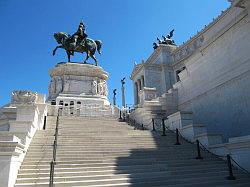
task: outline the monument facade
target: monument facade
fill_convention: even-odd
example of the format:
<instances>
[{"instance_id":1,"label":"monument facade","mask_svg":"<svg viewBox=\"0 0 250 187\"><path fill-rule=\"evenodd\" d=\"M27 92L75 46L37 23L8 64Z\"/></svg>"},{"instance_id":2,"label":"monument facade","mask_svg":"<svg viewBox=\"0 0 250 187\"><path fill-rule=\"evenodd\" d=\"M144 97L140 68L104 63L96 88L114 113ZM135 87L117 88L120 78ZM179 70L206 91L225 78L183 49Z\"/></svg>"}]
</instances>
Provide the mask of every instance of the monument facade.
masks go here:
<instances>
[{"instance_id":1,"label":"monument facade","mask_svg":"<svg viewBox=\"0 0 250 187\"><path fill-rule=\"evenodd\" d=\"M49 94L46 100L45 95L27 90L20 90L14 91L11 95L11 102L0 108L0 148L1 152L0 157L0 187L14 187L19 169L31 142L37 130L41 130L46 128L47 116L57 116L59 111L59 115L64 116L102 117L115 117L119 115L117 106L112 106L108 100L108 87L107 83L109 74L103 68L99 66L95 56L95 52L101 53L101 46L102 44L100 40L93 40L87 37L85 30L85 24L81 22L76 32L72 36L66 33L59 32L54 34L55 39L59 45L53 50L53 56L58 48L65 49L68 57L68 62L59 63L49 72L51 79L49 86ZM75 52L86 53L86 58L84 62L70 62L70 58ZM90 56L95 61L94 65L86 63Z\"/></svg>"},{"instance_id":2,"label":"monument facade","mask_svg":"<svg viewBox=\"0 0 250 187\"><path fill-rule=\"evenodd\" d=\"M166 125L170 128L174 130L178 128L182 134L192 141L198 139L204 144L210 147L213 151L225 154L229 152L235 154L234 157L238 159L241 158L240 164L250 166L247 158L250 154L250 127L249 125L250 117L249 113L250 109L250 56L249 52L250 44L250 2L246 0L231 0L231 5L228 9L224 11L208 25L185 43L179 46L174 45L174 42L168 43L158 39L158 43L153 43L154 53L144 62L135 66L132 72L131 76L134 86L134 91L135 109L131 115L131 117L144 124L149 124L152 118L165 118ZM158 124L161 129L160 120L159 119Z\"/></svg>"},{"instance_id":3,"label":"monument facade","mask_svg":"<svg viewBox=\"0 0 250 187\"><path fill-rule=\"evenodd\" d=\"M94 66L89 64L75 63L58 63L50 72L51 80L49 86L49 96L47 101L50 105L50 109L49 112L54 112L59 106L63 109L65 113L73 115L75 114L80 115L89 115L92 109L101 111L105 112L110 115L112 111L111 108L110 103L107 98L108 94L108 88L107 83L108 77L108 73L99 66Z\"/></svg>"},{"instance_id":4,"label":"monument facade","mask_svg":"<svg viewBox=\"0 0 250 187\"><path fill-rule=\"evenodd\" d=\"M64 49L67 53L68 59L68 63L58 63L50 72L51 80L49 86L49 96L47 100L50 104L48 108L48 113L52 115L60 108L63 115L93 116L114 115L114 108L112 108L107 98L108 94L108 88L107 83L108 77L108 73L99 66L95 54L96 50L100 55L102 43L100 40L93 40L87 37L88 36L85 30L85 24L81 21L76 32L72 35L62 32L58 32L53 35L59 45L53 51L53 55L55 55L57 49L60 48ZM70 57L74 55L75 52L86 53L86 58L83 63L77 62L70 62ZM89 56L95 61L95 66L87 63Z\"/></svg>"}]
</instances>

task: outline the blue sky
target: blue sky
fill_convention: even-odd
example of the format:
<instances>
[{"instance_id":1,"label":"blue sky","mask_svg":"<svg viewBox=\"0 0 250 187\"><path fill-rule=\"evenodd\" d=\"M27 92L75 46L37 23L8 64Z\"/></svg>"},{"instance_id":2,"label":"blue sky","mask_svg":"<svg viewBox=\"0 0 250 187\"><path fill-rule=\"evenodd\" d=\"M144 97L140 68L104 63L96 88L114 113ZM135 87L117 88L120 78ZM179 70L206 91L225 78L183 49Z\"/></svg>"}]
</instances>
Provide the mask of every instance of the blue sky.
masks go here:
<instances>
[{"instance_id":1,"label":"blue sky","mask_svg":"<svg viewBox=\"0 0 250 187\"><path fill-rule=\"evenodd\" d=\"M181 44L192 36L210 22L229 6L228 0L135 0L76 0L72 1L68 0L44 0L40 1L34 0L0 0L0 63L1 67L0 80L0 106L9 102L11 91L19 89L26 89L47 94L50 78L47 70L52 68L59 62L66 61L66 55L63 50L58 49L56 56L52 56L52 51L57 45L53 37L53 33L61 31L71 33L75 32L81 19L86 23L86 30L90 38L103 40L103 55L97 55L100 64L110 75L109 82L109 97L111 102L112 92L112 88L117 88L118 105L121 103L120 88L120 79L126 75L126 103L133 104L133 92L132 84L129 77L133 68L133 61L139 63L142 59L146 60L153 51L152 44L156 39L157 36L166 35L173 27L175 30L174 39L177 44ZM73 56L72 61L81 61L86 57L80 54Z\"/></svg>"}]
</instances>

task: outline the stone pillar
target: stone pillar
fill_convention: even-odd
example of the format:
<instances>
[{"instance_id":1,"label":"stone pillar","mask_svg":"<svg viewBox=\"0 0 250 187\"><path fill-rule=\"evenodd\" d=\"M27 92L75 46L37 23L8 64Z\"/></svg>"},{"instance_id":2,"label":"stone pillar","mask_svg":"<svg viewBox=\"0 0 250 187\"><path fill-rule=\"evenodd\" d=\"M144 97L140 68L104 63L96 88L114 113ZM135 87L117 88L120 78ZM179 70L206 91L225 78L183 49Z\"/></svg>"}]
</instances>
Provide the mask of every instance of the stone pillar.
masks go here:
<instances>
[{"instance_id":1,"label":"stone pillar","mask_svg":"<svg viewBox=\"0 0 250 187\"><path fill-rule=\"evenodd\" d=\"M121 81L122 87L121 86L122 98L122 105L125 109L126 106L125 101L125 87L124 86L125 82L125 78L124 77Z\"/></svg>"},{"instance_id":2,"label":"stone pillar","mask_svg":"<svg viewBox=\"0 0 250 187\"><path fill-rule=\"evenodd\" d=\"M141 78L142 90L145 86L144 79L144 76L142 76Z\"/></svg>"},{"instance_id":3,"label":"stone pillar","mask_svg":"<svg viewBox=\"0 0 250 187\"><path fill-rule=\"evenodd\" d=\"M142 80L138 79L139 91L142 89L141 81Z\"/></svg>"},{"instance_id":4,"label":"stone pillar","mask_svg":"<svg viewBox=\"0 0 250 187\"><path fill-rule=\"evenodd\" d=\"M138 103L138 85L136 81L134 84L134 104L137 105Z\"/></svg>"},{"instance_id":5,"label":"stone pillar","mask_svg":"<svg viewBox=\"0 0 250 187\"><path fill-rule=\"evenodd\" d=\"M141 103L140 102L140 92L141 88L140 84L140 80L138 78L137 83L137 89L138 87L137 92L137 97L138 95L137 100L137 104Z\"/></svg>"}]
</instances>

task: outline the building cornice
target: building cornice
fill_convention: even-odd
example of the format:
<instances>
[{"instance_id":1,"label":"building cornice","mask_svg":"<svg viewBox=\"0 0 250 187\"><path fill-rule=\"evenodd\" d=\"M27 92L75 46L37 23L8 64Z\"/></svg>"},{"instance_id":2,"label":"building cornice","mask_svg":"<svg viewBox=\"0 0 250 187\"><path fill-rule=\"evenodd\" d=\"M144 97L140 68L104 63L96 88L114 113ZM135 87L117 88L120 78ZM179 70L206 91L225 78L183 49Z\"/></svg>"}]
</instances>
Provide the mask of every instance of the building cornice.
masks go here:
<instances>
[{"instance_id":1,"label":"building cornice","mask_svg":"<svg viewBox=\"0 0 250 187\"><path fill-rule=\"evenodd\" d=\"M230 7L221 15L214 21L210 24L201 32L184 44L177 48L174 52L174 59L175 63L172 65L174 66L184 61L197 52L201 52L204 50L212 43L216 40L227 31L242 19L246 16L246 11L242 10L237 13L235 18L233 19L217 32L216 32L207 38L206 33L211 29L220 21L226 16L231 13L233 13L229 11L233 11L232 7ZM177 58L178 53L183 54L184 54L181 58ZM199 44L197 45L195 46L197 47L192 47L192 46L195 42ZM194 49L189 51L188 51L187 49L189 48Z\"/></svg>"}]
</instances>

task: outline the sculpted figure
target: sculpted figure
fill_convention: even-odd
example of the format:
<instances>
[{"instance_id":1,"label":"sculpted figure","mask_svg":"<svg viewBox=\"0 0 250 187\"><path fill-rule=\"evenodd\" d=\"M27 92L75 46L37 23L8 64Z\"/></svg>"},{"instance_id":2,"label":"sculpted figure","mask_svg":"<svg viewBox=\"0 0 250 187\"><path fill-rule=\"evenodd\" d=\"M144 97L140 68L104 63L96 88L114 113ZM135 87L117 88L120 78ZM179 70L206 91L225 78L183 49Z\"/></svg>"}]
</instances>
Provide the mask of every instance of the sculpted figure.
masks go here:
<instances>
[{"instance_id":1,"label":"sculpted figure","mask_svg":"<svg viewBox=\"0 0 250 187\"><path fill-rule=\"evenodd\" d=\"M94 80L92 83L92 94L95 95L97 94L97 81Z\"/></svg>"},{"instance_id":2,"label":"sculpted figure","mask_svg":"<svg viewBox=\"0 0 250 187\"><path fill-rule=\"evenodd\" d=\"M103 95L106 96L108 95L108 90L107 85L105 80L103 83L103 87L104 91L103 89Z\"/></svg>"},{"instance_id":3,"label":"sculpted figure","mask_svg":"<svg viewBox=\"0 0 250 187\"><path fill-rule=\"evenodd\" d=\"M80 44L85 45L85 40L87 37L88 36L85 32L85 26L83 22L81 21L79 25L77 30L72 36L75 46L79 45Z\"/></svg>"},{"instance_id":4,"label":"sculpted figure","mask_svg":"<svg viewBox=\"0 0 250 187\"><path fill-rule=\"evenodd\" d=\"M55 84L54 79L50 81L49 88L49 94L50 96L55 93Z\"/></svg>"},{"instance_id":5,"label":"sculpted figure","mask_svg":"<svg viewBox=\"0 0 250 187\"><path fill-rule=\"evenodd\" d=\"M57 77L56 79L55 86L56 88L55 93L58 94L62 92L63 88L62 81L60 77Z\"/></svg>"},{"instance_id":6,"label":"sculpted figure","mask_svg":"<svg viewBox=\"0 0 250 187\"><path fill-rule=\"evenodd\" d=\"M166 36L162 36L163 40L163 42L161 43L169 45L175 45L174 40L170 39L173 37L174 28L171 32L170 30L170 33L165 37Z\"/></svg>"},{"instance_id":7,"label":"sculpted figure","mask_svg":"<svg viewBox=\"0 0 250 187\"><path fill-rule=\"evenodd\" d=\"M159 45L158 44L154 42L153 45L154 50L158 48Z\"/></svg>"},{"instance_id":8,"label":"sculpted figure","mask_svg":"<svg viewBox=\"0 0 250 187\"><path fill-rule=\"evenodd\" d=\"M98 93L99 95L103 95L103 86L101 82L99 83L98 84Z\"/></svg>"},{"instance_id":9,"label":"sculpted figure","mask_svg":"<svg viewBox=\"0 0 250 187\"><path fill-rule=\"evenodd\" d=\"M12 94L12 103L17 104L29 104L34 103L37 97L37 93L34 93L30 91L26 90L16 90L18 91L13 91Z\"/></svg>"},{"instance_id":10,"label":"sculpted figure","mask_svg":"<svg viewBox=\"0 0 250 187\"><path fill-rule=\"evenodd\" d=\"M174 29L171 31L170 32L167 36L162 36L163 40L162 40L157 37L158 45L155 41L153 44L154 51L156 49L157 49L158 46L159 48L159 44L174 45L175 45L175 43L173 39L171 39L173 36Z\"/></svg>"},{"instance_id":11,"label":"sculpted figure","mask_svg":"<svg viewBox=\"0 0 250 187\"><path fill-rule=\"evenodd\" d=\"M68 62L70 62L70 58L71 54L73 56L75 51L76 52L82 53L86 52L86 57L84 61L85 64L89 58L90 56L95 62L96 67L98 64L97 60L95 56L95 53L97 50L100 55L101 53L102 42L99 40L95 40L88 38L87 39L87 34L85 32L85 26L83 22L82 21L79 25L78 29L72 36L66 33L62 32L60 32L54 33L54 37L58 44L59 44L53 51L53 55L55 55L57 49L60 48L65 49L68 57Z\"/></svg>"}]
</instances>

